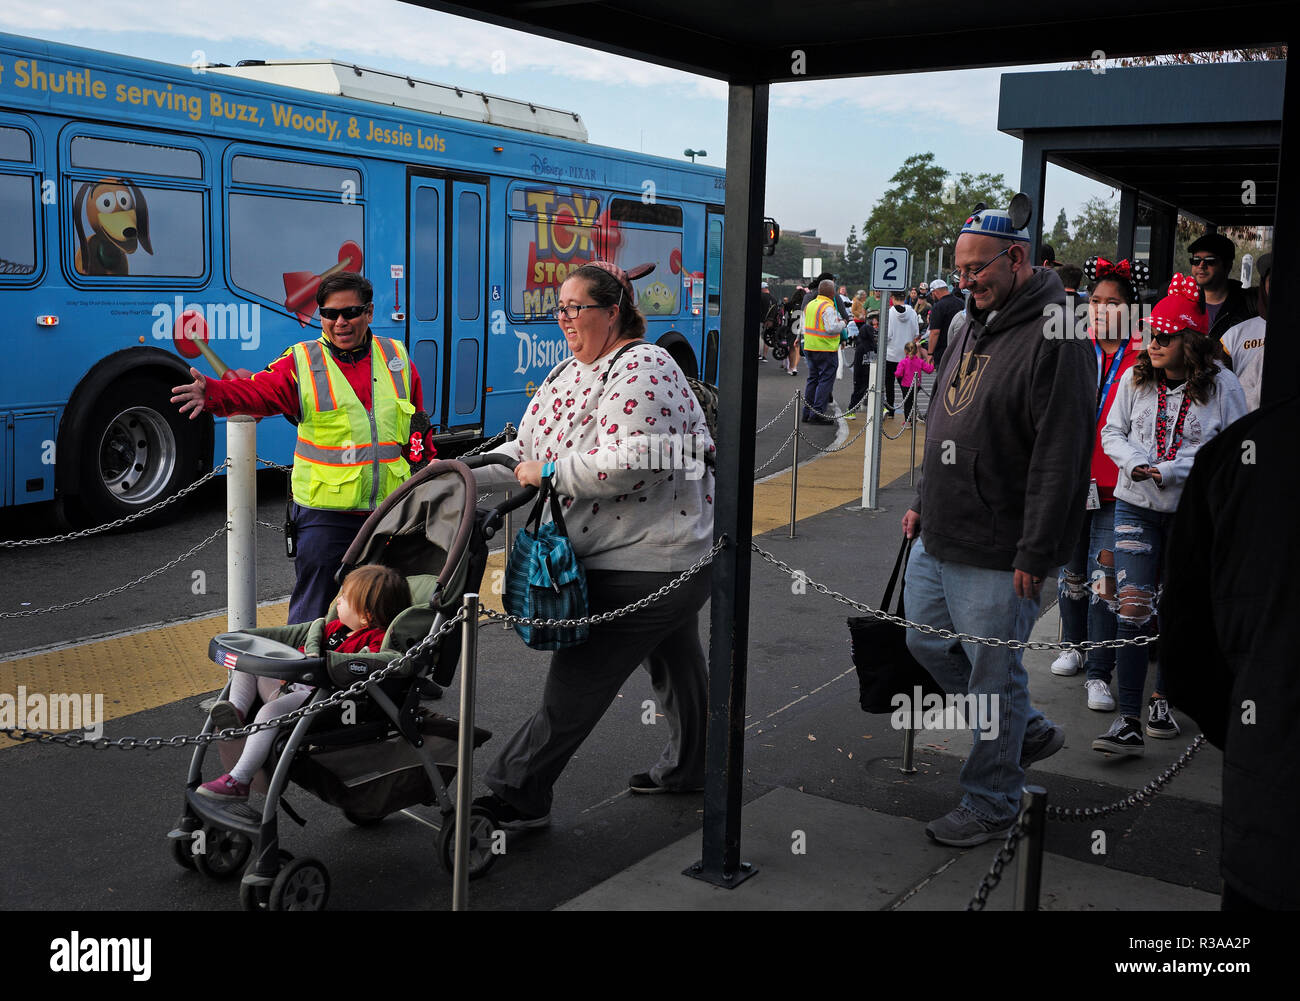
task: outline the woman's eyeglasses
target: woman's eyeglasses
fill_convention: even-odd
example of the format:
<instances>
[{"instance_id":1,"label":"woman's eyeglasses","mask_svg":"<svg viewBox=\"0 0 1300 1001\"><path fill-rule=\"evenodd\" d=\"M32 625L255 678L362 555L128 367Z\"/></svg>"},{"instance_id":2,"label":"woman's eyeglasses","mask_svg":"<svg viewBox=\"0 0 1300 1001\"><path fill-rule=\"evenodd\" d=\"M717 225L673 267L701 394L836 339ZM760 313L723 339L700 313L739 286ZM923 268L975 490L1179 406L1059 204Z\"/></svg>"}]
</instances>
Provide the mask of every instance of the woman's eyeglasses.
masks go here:
<instances>
[{"instance_id":1,"label":"woman's eyeglasses","mask_svg":"<svg viewBox=\"0 0 1300 1001\"><path fill-rule=\"evenodd\" d=\"M558 321L563 316L570 320L576 320L579 316L581 311L585 309L596 308L600 308L599 304L593 304L558 306L550 311L549 315L554 319Z\"/></svg>"},{"instance_id":2,"label":"woman's eyeglasses","mask_svg":"<svg viewBox=\"0 0 1300 1001\"><path fill-rule=\"evenodd\" d=\"M364 314L369 307L368 305L354 305L342 308L322 307L318 311L323 319L334 321L341 316L348 320L355 320Z\"/></svg>"}]
</instances>

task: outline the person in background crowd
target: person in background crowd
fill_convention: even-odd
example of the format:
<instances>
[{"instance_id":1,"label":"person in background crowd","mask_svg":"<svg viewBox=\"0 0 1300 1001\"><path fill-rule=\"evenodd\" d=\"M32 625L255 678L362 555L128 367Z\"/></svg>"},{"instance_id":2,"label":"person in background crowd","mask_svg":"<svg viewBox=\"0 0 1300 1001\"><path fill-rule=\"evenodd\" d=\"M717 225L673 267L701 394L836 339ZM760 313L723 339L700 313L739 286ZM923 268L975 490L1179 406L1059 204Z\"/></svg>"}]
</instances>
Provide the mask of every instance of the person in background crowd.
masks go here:
<instances>
[{"instance_id":1,"label":"person in background crowd","mask_svg":"<svg viewBox=\"0 0 1300 1001\"><path fill-rule=\"evenodd\" d=\"M1246 412L1245 396L1235 375L1217 362L1221 354L1218 343L1207 336L1210 324L1202 292L1193 278L1176 274L1148 320L1148 346L1121 382L1101 437L1104 450L1118 468L1114 528L1118 610L1117 639L1132 641L1147 632L1156 611L1157 588L1170 525L1197 450ZM1092 742L1093 749L1105 754L1140 756L1144 753L1143 732L1154 738L1173 738L1181 731L1168 706L1161 662L1147 709L1146 728L1140 726L1139 715L1149 659L1146 648L1129 644L1118 648L1117 657L1119 713L1109 731Z\"/></svg>"},{"instance_id":2,"label":"person in background crowd","mask_svg":"<svg viewBox=\"0 0 1300 1001\"><path fill-rule=\"evenodd\" d=\"M1300 870L1295 861L1296 832L1300 824L1300 726L1300 685L1296 684L1295 640L1287 627L1300 607L1300 577L1292 566L1300 545L1300 519L1278 516L1278 499L1300 497L1300 466L1293 459L1296 428L1300 426L1300 398L1294 397L1244 416L1198 452L1171 527L1161 608L1160 652L1170 699L1198 723L1209 742L1222 749L1222 910L1300 909ZM1246 449L1271 461L1241 462Z\"/></svg>"},{"instance_id":3,"label":"person in background crowd","mask_svg":"<svg viewBox=\"0 0 1300 1001\"><path fill-rule=\"evenodd\" d=\"M890 313L884 331L886 342L884 349L886 368L885 376L886 418L894 417L896 412L894 384L898 365L904 358L906 343L916 340L918 329L915 311L904 300L900 293L890 293Z\"/></svg>"},{"instance_id":4,"label":"person in background crowd","mask_svg":"<svg viewBox=\"0 0 1300 1001\"><path fill-rule=\"evenodd\" d=\"M1188 249L1191 274L1202 292L1209 320L1208 336L1217 342L1232 327L1258 314L1254 298L1243 289L1239 280L1228 278L1235 258L1235 245L1227 236L1217 233L1208 233L1192 243Z\"/></svg>"},{"instance_id":5,"label":"person in background crowd","mask_svg":"<svg viewBox=\"0 0 1300 1001\"><path fill-rule=\"evenodd\" d=\"M1083 276L1083 270L1075 265L1066 264L1060 268L1059 273L1067 295L1067 308L1072 304L1083 304L1088 299L1088 293L1079 289L1080 282ZM1073 316L1073 309L1068 315Z\"/></svg>"},{"instance_id":6,"label":"person in background crowd","mask_svg":"<svg viewBox=\"0 0 1300 1001\"><path fill-rule=\"evenodd\" d=\"M879 310L865 310L864 319L859 324L859 333L853 360L853 386L850 407L845 419L854 420L857 412L863 405L871 386L871 364L877 357L879 322Z\"/></svg>"},{"instance_id":7,"label":"person in background crowd","mask_svg":"<svg viewBox=\"0 0 1300 1001\"><path fill-rule=\"evenodd\" d=\"M804 312L804 351L810 368L805 388L802 419L805 423L834 424L836 419L831 415L833 403L832 391L838 362L838 349L846 324L836 309L834 285L829 279L821 282L816 296L808 304Z\"/></svg>"},{"instance_id":8,"label":"person in background crowd","mask_svg":"<svg viewBox=\"0 0 1300 1001\"><path fill-rule=\"evenodd\" d=\"M971 288L971 308L951 329L953 348L946 352L928 414L923 468L915 497L901 524L904 535L915 539L906 573L905 610L907 618L936 628L1025 641L1038 615L1042 581L1066 560L1078 536L1085 496L1095 395L1089 346L1082 339L1049 337L1047 325L1064 304L1064 289L1054 271L1031 267L1029 229L1015 224L1024 196L1017 196L1016 212L980 208L968 217L956 242L955 261L963 286ZM962 800L954 810L926 825L927 836L940 843L964 848L1007 835L1019 812L1025 768L1062 748L1065 731L1032 706L1021 652L1011 647L961 643L909 628L906 645L946 692L962 692L997 708L1001 723L995 740L972 731L972 749L961 772Z\"/></svg>"},{"instance_id":9,"label":"person in background crowd","mask_svg":"<svg viewBox=\"0 0 1300 1001\"><path fill-rule=\"evenodd\" d=\"M928 315L932 307L930 296L930 284L922 281L918 287L918 299L914 307L918 316L919 334L924 335L928 329Z\"/></svg>"},{"instance_id":10,"label":"person in background crowd","mask_svg":"<svg viewBox=\"0 0 1300 1001\"><path fill-rule=\"evenodd\" d=\"M1062 263L1056 260L1053 246L1044 242L1040 247L1039 262L1040 266L1056 269L1062 268Z\"/></svg>"},{"instance_id":11,"label":"person in background crowd","mask_svg":"<svg viewBox=\"0 0 1300 1001\"><path fill-rule=\"evenodd\" d=\"M1117 632L1114 541L1115 488L1119 470L1102 449L1101 434L1122 380L1136 361L1140 349L1135 308L1141 286L1146 282L1150 270L1145 263L1125 260L1115 264L1094 256L1087 261L1084 268L1093 287L1089 303L1090 333L1096 364L1096 411L1090 485L1083 525L1075 548L1058 581L1063 642L1074 643L1114 640ZM1109 712L1116 708L1109 685L1116 665L1114 648L1092 648L1087 655L1085 685L1088 709ZM1076 650L1064 650L1051 665L1052 674L1072 677L1084 663L1084 655Z\"/></svg>"},{"instance_id":12,"label":"person in background crowd","mask_svg":"<svg viewBox=\"0 0 1300 1001\"><path fill-rule=\"evenodd\" d=\"M785 364L787 374L797 376L800 357L800 342L806 289L802 286L797 286L785 303L789 337L788 352Z\"/></svg>"},{"instance_id":13,"label":"person in background crowd","mask_svg":"<svg viewBox=\"0 0 1300 1001\"><path fill-rule=\"evenodd\" d=\"M948 341L948 331L954 317L963 311L965 303L963 297L952 295L944 279L936 279L931 285L931 295L934 301L928 317L928 337L927 356L936 369L939 367Z\"/></svg>"},{"instance_id":14,"label":"person in background crowd","mask_svg":"<svg viewBox=\"0 0 1300 1001\"><path fill-rule=\"evenodd\" d=\"M922 356L917 342L913 341L906 344L904 359L899 364L897 371L898 379L904 391L904 417L903 430L909 429L915 417L916 397L922 373L934 373L934 366Z\"/></svg>"},{"instance_id":15,"label":"person in background crowd","mask_svg":"<svg viewBox=\"0 0 1300 1001\"><path fill-rule=\"evenodd\" d=\"M1257 296L1258 315L1227 329L1221 340L1221 344L1230 359L1232 370L1237 375L1245 394L1248 410L1252 412L1260 407L1265 349L1264 345L1267 322L1271 272L1271 254L1265 254L1258 261L1257 268L1260 278Z\"/></svg>"},{"instance_id":16,"label":"person in background crowd","mask_svg":"<svg viewBox=\"0 0 1300 1001\"><path fill-rule=\"evenodd\" d=\"M763 335L774 325L774 315L776 311L776 301L772 294L768 283L764 280L761 284L760 299L760 362L766 362L767 358L768 347Z\"/></svg>"}]
</instances>

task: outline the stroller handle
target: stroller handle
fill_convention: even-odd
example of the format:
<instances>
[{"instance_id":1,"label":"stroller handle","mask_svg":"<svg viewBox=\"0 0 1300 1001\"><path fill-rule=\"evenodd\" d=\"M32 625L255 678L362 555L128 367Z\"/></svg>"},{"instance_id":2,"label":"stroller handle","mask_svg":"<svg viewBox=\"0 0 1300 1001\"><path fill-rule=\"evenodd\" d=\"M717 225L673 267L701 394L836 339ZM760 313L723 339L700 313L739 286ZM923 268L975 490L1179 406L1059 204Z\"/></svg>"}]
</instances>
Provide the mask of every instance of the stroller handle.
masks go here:
<instances>
[{"instance_id":1,"label":"stroller handle","mask_svg":"<svg viewBox=\"0 0 1300 1001\"><path fill-rule=\"evenodd\" d=\"M500 505L489 510L483 522L484 538L491 539L501 525L506 514L525 506L533 501L538 492L538 488L529 486L508 498ZM484 453L459 459L472 470L490 465L498 465L514 471L518 463L513 457L498 453Z\"/></svg>"}]
</instances>

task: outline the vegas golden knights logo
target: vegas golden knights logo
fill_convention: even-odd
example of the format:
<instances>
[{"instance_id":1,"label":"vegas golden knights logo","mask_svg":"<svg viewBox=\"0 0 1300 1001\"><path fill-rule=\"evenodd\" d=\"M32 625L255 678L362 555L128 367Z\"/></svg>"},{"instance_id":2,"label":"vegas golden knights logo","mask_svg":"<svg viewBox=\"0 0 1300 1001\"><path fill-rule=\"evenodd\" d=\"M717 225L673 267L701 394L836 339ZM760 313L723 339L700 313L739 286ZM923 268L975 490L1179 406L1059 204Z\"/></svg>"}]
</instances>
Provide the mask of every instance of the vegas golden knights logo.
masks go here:
<instances>
[{"instance_id":1,"label":"vegas golden knights logo","mask_svg":"<svg viewBox=\"0 0 1300 1001\"><path fill-rule=\"evenodd\" d=\"M949 415L956 415L968 407L976 394L983 373L987 367L991 356L987 355L977 355L972 351L968 351L962 357L954 377L944 395L945 408Z\"/></svg>"}]
</instances>

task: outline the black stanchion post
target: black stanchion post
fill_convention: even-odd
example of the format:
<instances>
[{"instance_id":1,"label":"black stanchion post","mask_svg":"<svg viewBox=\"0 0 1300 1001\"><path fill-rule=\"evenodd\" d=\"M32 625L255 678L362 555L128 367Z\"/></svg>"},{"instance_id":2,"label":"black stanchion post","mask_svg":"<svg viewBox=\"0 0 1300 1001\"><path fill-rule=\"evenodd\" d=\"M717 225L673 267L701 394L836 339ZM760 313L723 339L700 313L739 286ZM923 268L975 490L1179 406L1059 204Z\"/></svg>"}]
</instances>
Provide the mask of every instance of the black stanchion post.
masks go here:
<instances>
[{"instance_id":1,"label":"black stanchion post","mask_svg":"<svg viewBox=\"0 0 1300 1001\"><path fill-rule=\"evenodd\" d=\"M1021 813L1025 820L1025 834L1019 855L1015 910L1024 911L1038 911L1041 883L1042 859L1045 845L1047 793L1044 788L1037 786L1026 786L1023 791Z\"/></svg>"}]
</instances>

